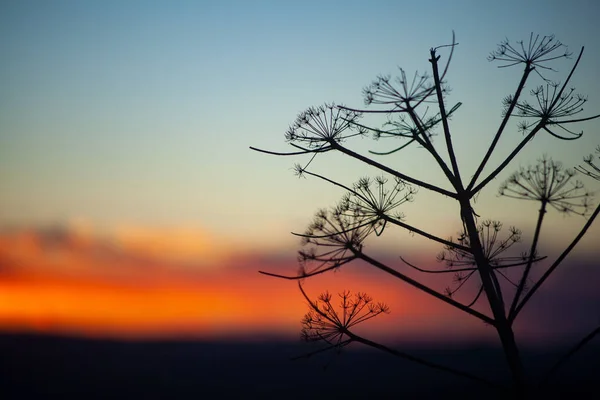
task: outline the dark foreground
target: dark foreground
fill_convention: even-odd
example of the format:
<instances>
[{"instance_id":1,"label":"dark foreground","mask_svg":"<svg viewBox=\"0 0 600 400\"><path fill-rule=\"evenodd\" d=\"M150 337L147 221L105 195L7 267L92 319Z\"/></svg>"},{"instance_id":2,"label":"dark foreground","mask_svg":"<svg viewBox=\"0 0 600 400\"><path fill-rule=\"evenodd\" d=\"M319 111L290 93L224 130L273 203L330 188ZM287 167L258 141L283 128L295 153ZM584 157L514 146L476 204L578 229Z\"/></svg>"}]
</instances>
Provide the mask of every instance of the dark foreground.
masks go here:
<instances>
[{"instance_id":1,"label":"dark foreground","mask_svg":"<svg viewBox=\"0 0 600 400\"><path fill-rule=\"evenodd\" d=\"M304 353L312 347L301 343L276 342L262 343L205 342L140 342L85 340L43 336L3 334L0 338L0 399L55 398L108 399L251 398L270 399L402 398L407 399L454 398L462 399L500 398L499 392L468 380L424 367L375 351L349 348L336 356L330 353L290 362L289 358ZM600 346L596 340L568 363L545 390L544 398L600 398ZM402 349L447 365L452 365L499 382L508 379L499 349L475 345L462 347L414 348L404 345ZM543 371L557 359L559 348L524 352L528 370Z\"/></svg>"}]
</instances>

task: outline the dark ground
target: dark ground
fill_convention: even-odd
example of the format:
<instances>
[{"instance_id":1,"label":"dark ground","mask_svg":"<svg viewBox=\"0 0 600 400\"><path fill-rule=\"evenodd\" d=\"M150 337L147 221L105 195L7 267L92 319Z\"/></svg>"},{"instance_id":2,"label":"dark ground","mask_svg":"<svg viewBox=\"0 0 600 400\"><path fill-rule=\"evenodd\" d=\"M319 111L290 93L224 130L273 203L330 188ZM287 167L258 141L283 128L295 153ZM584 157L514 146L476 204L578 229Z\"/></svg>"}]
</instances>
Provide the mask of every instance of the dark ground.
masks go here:
<instances>
[{"instance_id":1,"label":"dark ground","mask_svg":"<svg viewBox=\"0 0 600 400\"><path fill-rule=\"evenodd\" d=\"M193 398L328 399L344 398L467 399L496 398L498 393L476 383L387 355L377 351L365 350L359 346L346 349L338 357L330 353L290 362L290 357L305 353L312 348L308 344L283 342L257 343L168 341L138 342L77 339L46 336L2 334L0 338L0 399L54 398L161 399ZM600 398L600 345L595 341L575 356L558 374L546 391L543 398ZM414 348L404 345L397 348L448 365L452 365L496 381L508 378L499 349L475 345L459 347ZM557 348L524 352L528 370L544 371L558 357ZM328 369L322 368L329 362Z\"/></svg>"}]
</instances>

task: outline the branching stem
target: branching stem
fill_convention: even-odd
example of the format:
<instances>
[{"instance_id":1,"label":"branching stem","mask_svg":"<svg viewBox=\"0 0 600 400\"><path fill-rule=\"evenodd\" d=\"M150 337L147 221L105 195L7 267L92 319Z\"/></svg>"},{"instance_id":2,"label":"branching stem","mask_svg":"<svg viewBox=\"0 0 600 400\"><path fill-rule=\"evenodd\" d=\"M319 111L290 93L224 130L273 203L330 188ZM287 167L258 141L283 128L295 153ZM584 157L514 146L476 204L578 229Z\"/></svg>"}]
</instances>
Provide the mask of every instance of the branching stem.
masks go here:
<instances>
[{"instance_id":1,"label":"branching stem","mask_svg":"<svg viewBox=\"0 0 600 400\"><path fill-rule=\"evenodd\" d=\"M447 190L411 177L368 158L357 153L335 142L331 144L333 148L343 153L372 166L410 183L452 198L456 198L456 194Z\"/></svg>"},{"instance_id":2,"label":"branching stem","mask_svg":"<svg viewBox=\"0 0 600 400\"><path fill-rule=\"evenodd\" d=\"M471 191L493 152L505 128L520 97L522 91L530 74L533 69L530 65L526 65L523 74L513 97L499 128L490 145L483 159L472 178L467 188L467 191Z\"/></svg>"}]
</instances>

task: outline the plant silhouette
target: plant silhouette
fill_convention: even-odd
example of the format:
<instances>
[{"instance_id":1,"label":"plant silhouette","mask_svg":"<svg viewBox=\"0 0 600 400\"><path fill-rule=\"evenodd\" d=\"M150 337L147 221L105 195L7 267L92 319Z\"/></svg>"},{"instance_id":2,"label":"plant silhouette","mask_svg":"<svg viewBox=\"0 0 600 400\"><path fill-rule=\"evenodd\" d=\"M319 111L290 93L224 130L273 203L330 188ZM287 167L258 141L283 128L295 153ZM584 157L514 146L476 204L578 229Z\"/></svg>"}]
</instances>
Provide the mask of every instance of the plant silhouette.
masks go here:
<instances>
[{"instance_id":1,"label":"plant silhouette","mask_svg":"<svg viewBox=\"0 0 600 400\"><path fill-rule=\"evenodd\" d=\"M347 192L335 207L319 211L306 231L300 235L304 247L299 253L300 268L297 275L291 276L262 271L266 275L298 281L300 291L310 307L302 322L302 336L308 342L323 342L326 346L316 352L343 348L355 341L404 358L493 386L497 384L447 366L438 365L358 336L354 331L355 325L390 311L388 307L363 293L340 293L340 311L336 311L333 296L326 292L312 301L301 286L304 279L339 268L355 260L361 260L419 290L492 326L497 332L512 379L509 395L513 398L524 398L539 386L527 380L514 332L514 324L523 308L579 242L600 212L600 206L592 207L591 194L575 176L578 172L600 181L600 170L593 155L584 158L585 165L570 169L544 155L536 165L519 169L500 186L499 195L509 198L539 202L540 207L533 237L526 252L515 254L515 244L522 241L521 231L515 227L504 228L501 222L482 218L473 209L474 198L513 163L515 158L534 137L545 132L557 140L576 140L583 134L572 128L579 122L590 120L600 116L580 117L587 99L568 86L585 50L580 50L564 82L558 84L547 77L555 60L571 58L572 53L553 36L530 35L529 40L516 42L504 41L487 58L492 62L498 62L500 68L521 67L522 74L514 92L503 100L502 120L470 179L460 170L449 122L462 104L448 105L446 76L457 44L453 35L451 44L431 48L429 53L430 73L414 73L410 79L402 68L398 77L379 76L362 91L367 110L332 104L309 108L300 114L284 136L293 148L292 152L276 152L250 147L256 151L281 156L308 155L308 161L295 165L296 175L323 180ZM366 238L383 236L388 226L396 226L444 246L436 259L445 266L439 270L422 268L401 257L405 265L421 274L449 274L453 277L444 291L439 291L368 254L365 249ZM413 201L419 189L433 192L451 199L457 203L462 226L457 237L446 239L408 223L400 210L403 204ZM537 254L545 215L552 210L565 214L582 216L586 219L580 231L559 256L544 271L540 262L548 257ZM372 178L365 176L350 186L310 170L313 159L329 152L338 152L379 170L382 175ZM416 145L425 150L447 180L450 190L426 181L376 160L373 156L382 157L408 150ZM386 151L364 155L353 150L346 144L354 137L372 135L375 139L392 138L400 142ZM516 128L524 137L498 165L488 165L510 122L517 119ZM600 327L587 335L550 369L539 384L543 383L573 354L600 332ZM387 115L387 120L380 129L361 121L368 114ZM526 84L532 85L529 101L524 90ZM458 296L459 291L471 293L475 296ZM539 274L531 274L533 267L540 268ZM436 138L435 129L441 130L441 139ZM448 52L443 63L441 52Z\"/></svg>"}]
</instances>

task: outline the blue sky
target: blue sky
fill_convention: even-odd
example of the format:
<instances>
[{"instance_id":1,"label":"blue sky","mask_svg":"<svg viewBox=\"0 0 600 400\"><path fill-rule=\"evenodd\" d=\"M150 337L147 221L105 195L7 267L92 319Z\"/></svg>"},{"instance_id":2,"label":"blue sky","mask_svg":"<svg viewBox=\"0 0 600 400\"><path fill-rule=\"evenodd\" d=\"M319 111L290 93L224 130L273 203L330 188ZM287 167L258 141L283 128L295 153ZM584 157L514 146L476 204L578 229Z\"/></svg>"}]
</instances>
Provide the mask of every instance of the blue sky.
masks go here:
<instances>
[{"instance_id":1,"label":"blue sky","mask_svg":"<svg viewBox=\"0 0 600 400\"><path fill-rule=\"evenodd\" d=\"M502 39L527 39L530 33L554 34L574 52L585 44L587 50L571 84L588 96L587 115L600 111L600 51L597 1L516 1L494 2L466 1L374 2L185 1L6 1L0 7L0 172L0 223L33 224L80 220L103 227L121 223L194 226L249 242L297 244L289 230L302 230L317 208L334 204L342 192L314 180L297 180L290 169L296 160L266 156L248 150L249 145L285 151L284 132L301 110L330 101L362 107L361 89L381 73L395 73L400 65L410 73L428 70L428 48L450 42L453 29L459 42L448 78L452 91L448 101L464 103L452 123L460 161L469 172L475 167L471 156L489 141L500 119L500 101L517 86L519 69L498 69L485 58ZM510 171L546 153L572 166L600 143L599 122L581 123L585 137L570 144L542 135L529 146ZM442 235L455 232L454 206L422 192L407 215L429 229L444 226ZM335 155L316 160L315 169L349 183L372 170ZM417 149L389 162L416 175L436 181L439 177ZM500 217L496 182L479 200L491 218ZM383 149L383 144L363 139L354 144L358 150ZM573 59L557 63L557 80L565 78ZM507 151L521 136L514 129L499 150ZM562 216L551 222L567 230ZM523 215L517 211L507 218L517 222Z\"/></svg>"}]
</instances>

